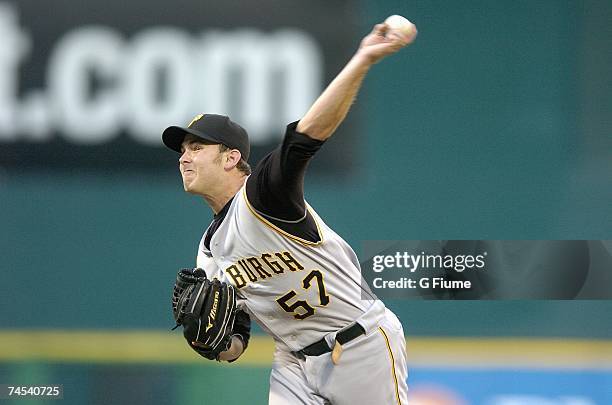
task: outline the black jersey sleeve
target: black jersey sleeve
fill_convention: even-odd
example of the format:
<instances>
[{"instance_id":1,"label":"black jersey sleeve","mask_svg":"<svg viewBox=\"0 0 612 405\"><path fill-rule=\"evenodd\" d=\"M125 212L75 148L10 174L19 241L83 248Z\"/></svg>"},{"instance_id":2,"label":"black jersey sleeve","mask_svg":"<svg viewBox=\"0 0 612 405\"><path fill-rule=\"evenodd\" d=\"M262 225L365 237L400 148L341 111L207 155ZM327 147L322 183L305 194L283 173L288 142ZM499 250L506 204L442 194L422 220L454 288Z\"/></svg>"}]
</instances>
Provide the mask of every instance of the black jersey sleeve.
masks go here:
<instances>
[{"instance_id":1,"label":"black jersey sleeve","mask_svg":"<svg viewBox=\"0 0 612 405\"><path fill-rule=\"evenodd\" d=\"M248 313L240 309L238 309L236 313L235 321L234 322L233 335L237 335L238 338L242 341L243 345L243 351L246 351L249 343L251 326L250 317ZM237 359L228 361L231 362L237 360Z\"/></svg>"},{"instance_id":2,"label":"black jersey sleeve","mask_svg":"<svg viewBox=\"0 0 612 405\"><path fill-rule=\"evenodd\" d=\"M306 220L307 215L304 197L304 175L310 160L321 147L325 141L317 140L296 131L297 121L287 125L283 141L277 148L267 155L257 164L247 182L246 189L248 200L255 209L270 219L277 222L296 223Z\"/></svg>"}]
</instances>

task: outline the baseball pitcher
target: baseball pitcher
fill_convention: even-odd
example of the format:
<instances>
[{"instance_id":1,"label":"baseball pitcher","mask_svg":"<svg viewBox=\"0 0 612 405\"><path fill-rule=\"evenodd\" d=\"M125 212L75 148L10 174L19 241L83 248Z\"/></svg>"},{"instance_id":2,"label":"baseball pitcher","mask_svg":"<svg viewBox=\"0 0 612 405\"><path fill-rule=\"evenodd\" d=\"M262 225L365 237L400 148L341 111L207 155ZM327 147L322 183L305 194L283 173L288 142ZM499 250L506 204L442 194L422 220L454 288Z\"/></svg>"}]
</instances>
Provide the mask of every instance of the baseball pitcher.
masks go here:
<instances>
[{"instance_id":1,"label":"baseball pitcher","mask_svg":"<svg viewBox=\"0 0 612 405\"><path fill-rule=\"evenodd\" d=\"M174 317L190 347L205 358L220 361L234 361L247 349L252 319L275 339L276 347L270 379L269 404L407 404L407 370L404 333L400 321L369 289L362 280L358 258L349 245L327 225L304 199L304 176L309 162L344 119L368 71L374 64L413 42L417 34L413 24L397 19L378 25L362 41L354 56L314 103L302 119L288 125L282 143L251 169L248 163L250 149L247 132L226 116L200 113L186 127L170 126L162 134L164 144L180 154L179 167L185 191L202 196L214 213L214 218L202 236L198 249L196 269L182 269L177 276L172 299Z\"/></svg>"}]
</instances>

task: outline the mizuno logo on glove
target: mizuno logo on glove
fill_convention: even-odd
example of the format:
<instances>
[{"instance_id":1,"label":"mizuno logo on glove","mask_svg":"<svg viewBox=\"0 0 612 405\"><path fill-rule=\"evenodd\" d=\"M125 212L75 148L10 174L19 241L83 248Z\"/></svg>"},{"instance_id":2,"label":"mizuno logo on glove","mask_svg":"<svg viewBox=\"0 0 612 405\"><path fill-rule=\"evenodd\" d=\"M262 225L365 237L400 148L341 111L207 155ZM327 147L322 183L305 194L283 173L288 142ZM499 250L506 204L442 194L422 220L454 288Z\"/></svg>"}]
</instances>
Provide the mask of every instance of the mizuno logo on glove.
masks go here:
<instances>
[{"instance_id":1,"label":"mizuno logo on glove","mask_svg":"<svg viewBox=\"0 0 612 405\"><path fill-rule=\"evenodd\" d=\"M194 269L183 269L179 271L173 291L172 301L173 313L177 325L183 325L183 335L190 347L203 357L213 360L218 360L220 353L228 349L231 345L236 309L236 295L233 286L217 279L208 279L204 270L198 268Z\"/></svg>"},{"instance_id":2,"label":"mizuno logo on glove","mask_svg":"<svg viewBox=\"0 0 612 405\"><path fill-rule=\"evenodd\" d=\"M215 291L215 294L213 303L208 319L208 324L206 328L207 333L209 329L214 326L213 322L214 322L216 316L219 298L219 291Z\"/></svg>"}]
</instances>

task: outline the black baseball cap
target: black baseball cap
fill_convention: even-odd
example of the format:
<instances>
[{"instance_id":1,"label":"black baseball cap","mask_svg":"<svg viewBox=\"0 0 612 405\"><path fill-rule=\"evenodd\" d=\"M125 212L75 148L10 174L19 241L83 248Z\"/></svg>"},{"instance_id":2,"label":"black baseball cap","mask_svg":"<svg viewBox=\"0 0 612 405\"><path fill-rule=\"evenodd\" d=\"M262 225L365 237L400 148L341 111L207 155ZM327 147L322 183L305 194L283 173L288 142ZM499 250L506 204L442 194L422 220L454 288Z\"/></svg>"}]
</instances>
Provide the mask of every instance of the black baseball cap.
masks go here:
<instances>
[{"instance_id":1,"label":"black baseball cap","mask_svg":"<svg viewBox=\"0 0 612 405\"><path fill-rule=\"evenodd\" d=\"M229 147L240 151L243 159L247 162L250 152L250 146L246 130L226 116L214 114L198 114L187 127L171 126L164 130L162 136L163 143L169 148L180 153L182 143L186 135L190 134L207 141L215 143L223 144Z\"/></svg>"}]
</instances>

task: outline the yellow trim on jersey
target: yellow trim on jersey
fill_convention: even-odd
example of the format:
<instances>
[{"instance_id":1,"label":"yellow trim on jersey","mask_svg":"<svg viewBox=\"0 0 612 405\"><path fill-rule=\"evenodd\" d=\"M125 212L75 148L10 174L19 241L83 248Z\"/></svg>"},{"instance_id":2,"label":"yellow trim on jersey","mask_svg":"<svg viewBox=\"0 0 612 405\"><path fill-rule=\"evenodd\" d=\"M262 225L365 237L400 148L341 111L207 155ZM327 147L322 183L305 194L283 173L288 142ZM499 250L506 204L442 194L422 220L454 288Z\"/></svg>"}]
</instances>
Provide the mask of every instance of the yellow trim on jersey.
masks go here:
<instances>
[{"instance_id":1,"label":"yellow trim on jersey","mask_svg":"<svg viewBox=\"0 0 612 405\"><path fill-rule=\"evenodd\" d=\"M320 242L314 242L303 239L289 233L279 228L275 225L259 214L251 204L248 199L246 192L246 186L243 190L244 199L249 210L254 216L267 226L278 233L294 241L307 246L317 246L323 243L324 239L318 222L315 215L311 213L315 221L317 228L317 232L319 236ZM311 211L310 210L307 206L307 210Z\"/></svg>"},{"instance_id":2,"label":"yellow trim on jersey","mask_svg":"<svg viewBox=\"0 0 612 405\"><path fill-rule=\"evenodd\" d=\"M379 326L379 330L382 334L386 342L387 348L390 356L392 373L394 381L396 397L397 401L398 404L401 405L401 403L398 384L397 377L395 369L395 363L393 354L391 349L389 340L383 328Z\"/></svg>"}]
</instances>

